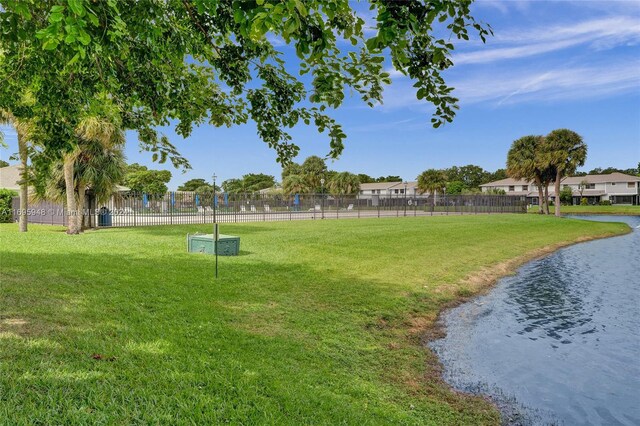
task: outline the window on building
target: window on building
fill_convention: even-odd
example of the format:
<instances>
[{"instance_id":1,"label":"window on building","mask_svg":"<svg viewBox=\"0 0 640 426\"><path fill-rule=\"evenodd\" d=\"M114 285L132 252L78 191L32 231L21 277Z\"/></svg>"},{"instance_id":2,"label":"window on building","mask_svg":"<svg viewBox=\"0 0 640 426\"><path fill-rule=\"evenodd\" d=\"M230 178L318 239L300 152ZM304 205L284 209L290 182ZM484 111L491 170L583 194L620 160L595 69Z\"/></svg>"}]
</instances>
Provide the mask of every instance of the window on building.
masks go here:
<instances>
[{"instance_id":1,"label":"window on building","mask_svg":"<svg viewBox=\"0 0 640 426\"><path fill-rule=\"evenodd\" d=\"M585 187L585 189L595 189L595 184L593 183L587 183Z\"/></svg>"},{"instance_id":2,"label":"window on building","mask_svg":"<svg viewBox=\"0 0 640 426\"><path fill-rule=\"evenodd\" d=\"M404 189L400 189L400 194L404 194L405 190L404 192Z\"/></svg>"},{"instance_id":3,"label":"window on building","mask_svg":"<svg viewBox=\"0 0 640 426\"><path fill-rule=\"evenodd\" d=\"M635 188L635 183L633 182L628 182L627 187L630 188Z\"/></svg>"},{"instance_id":4,"label":"window on building","mask_svg":"<svg viewBox=\"0 0 640 426\"><path fill-rule=\"evenodd\" d=\"M514 185L510 185L508 188L509 191L515 191L515 187Z\"/></svg>"},{"instance_id":5,"label":"window on building","mask_svg":"<svg viewBox=\"0 0 640 426\"><path fill-rule=\"evenodd\" d=\"M614 186L617 184L614 182L612 182L611 185Z\"/></svg>"},{"instance_id":6,"label":"window on building","mask_svg":"<svg viewBox=\"0 0 640 426\"><path fill-rule=\"evenodd\" d=\"M397 190L396 188L394 191L395 194L398 194L399 192L398 188Z\"/></svg>"},{"instance_id":7,"label":"window on building","mask_svg":"<svg viewBox=\"0 0 640 426\"><path fill-rule=\"evenodd\" d=\"M528 191L528 185L522 185L522 190L524 191Z\"/></svg>"}]
</instances>

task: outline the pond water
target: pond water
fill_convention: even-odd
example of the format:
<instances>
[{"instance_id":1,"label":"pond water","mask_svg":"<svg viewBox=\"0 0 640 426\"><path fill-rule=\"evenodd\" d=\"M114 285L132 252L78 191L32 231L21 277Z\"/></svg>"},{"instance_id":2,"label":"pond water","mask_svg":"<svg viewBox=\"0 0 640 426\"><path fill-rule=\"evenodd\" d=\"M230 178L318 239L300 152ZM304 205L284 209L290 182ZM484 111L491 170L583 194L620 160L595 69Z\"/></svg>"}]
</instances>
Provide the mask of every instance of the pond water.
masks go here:
<instances>
[{"instance_id":1,"label":"pond water","mask_svg":"<svg viewBox=\"0 0 640 426\"><path fill-rule=\"evenodd\" d=\"M562 249L547 257L528 263L513 276L502 279L491 292L445 313L442 319L447 330L447 336L429 344L443 362L445 379L457 390L490 395L503 411L503 424L640 425L640 217L624 216L579 216L580 219L627 222L634 231L624 236L582 243Z\"/></svg>"}]
</instances>

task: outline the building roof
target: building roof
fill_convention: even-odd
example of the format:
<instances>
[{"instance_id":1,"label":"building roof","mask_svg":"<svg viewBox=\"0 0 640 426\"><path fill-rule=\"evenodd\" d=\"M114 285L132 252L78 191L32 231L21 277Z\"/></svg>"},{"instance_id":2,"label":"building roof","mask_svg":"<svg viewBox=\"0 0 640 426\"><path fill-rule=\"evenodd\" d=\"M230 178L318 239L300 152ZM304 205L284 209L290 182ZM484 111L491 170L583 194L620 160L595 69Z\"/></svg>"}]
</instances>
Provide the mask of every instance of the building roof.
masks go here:
<instances>
[{"instance_id":1,"label":"building roof","mask_svg":"<svg viewBox=\"0 0 640 426\"><path fill-rule=\"evenodd\" d=\"M617 172L609 174L578 176L568 177L562 180L562 183L567 184L578 184L584 181L591 183L598 183L621 182L640 182L640 177L625 174Z\"/></svg>"},{"instance_id":2,"label":"building roof","mask_svg":"<svg viewBox=\"0 0 640 426\"><path fill-rule=\"evenodd\" d=\"M640 177L625 174L616 172L617 173L595 175L575 176L567 177L562 180L562 184L578 184L584 181L588 183L599 183L622 182L640 182ZM533 183L524 180L509 178L491 182L480 185L482 187L504 186L517 185L528 185Z\"/></svg>"},{"instance_id":3,"label":"building roof","mask_svg":"<svg viewBox=\"0 0 640 426\"><path fill-rule=\"evenodd\" d=\"M400 184L403 182L376 182L374 183L364 183L360 184L360 189L363 190L371 190L376 189L374 190L383 189L388 189L398 184Z\"/></svg>"},{"instance_id":4,"label":"building roof","mask_svg":"<svg viewBox=\"0 0 640 426\"><path fill-rule=\"evenodd\" d=\"M20 180L20 167L21 166L17 165L0 168L0 189L8 189L17 191L21 188L18 183Z\"/></svg>"},{"instance_id":5,"label":"building roof","mask_svg":"<svg viewBox=\"0 0 640 426\"><path fill-rule=\"evenodd\" d=\"M386 182L366 183L360 184L360 190L376 190L381 189L379 190L388 189L404 189L405 181L401 181L399 182ZM408 190L416 187L418 182L414 181L407 181L406 184Z\"/></svg>"},{"instance_id":6,"label":"building roof","mask_svg":"<svg viewBox=\"0 0 640 426\"><path fill-rule=\"evenodd\" d=\"M487 183L480 185L482 187L503 186L520 185L530 185L531 183L525 180L509 178L505 178L507 179L503 179Z\"/></svg>"},{"instance_id":7,"label":"building roof","mask_svg":"<svg viewBox=\"0 0 640 426\"><path fill-rule=\"evenodd\" d=\"M407 181L406 184L407 190L412 189L417 187L417 181ZM405 182L398 182L391 188L395 189L397 188L401 188L403 189L405 185Z\"/></svg>"}]
</instances>

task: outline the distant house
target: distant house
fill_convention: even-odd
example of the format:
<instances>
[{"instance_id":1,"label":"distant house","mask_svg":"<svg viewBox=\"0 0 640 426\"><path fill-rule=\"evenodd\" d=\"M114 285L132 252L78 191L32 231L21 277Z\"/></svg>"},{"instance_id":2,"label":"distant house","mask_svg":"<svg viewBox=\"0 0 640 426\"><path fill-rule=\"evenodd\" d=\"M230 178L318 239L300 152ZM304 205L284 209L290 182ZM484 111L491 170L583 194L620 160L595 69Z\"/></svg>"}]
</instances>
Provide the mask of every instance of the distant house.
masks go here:
<instances>
[{"instance_id":1,"label":"distant house","mask_svg":"<svg viewBox=\"0 0 640 426\"><path fill-rule=\"evenodd\" d=\"M258 193L261 195L268 195L282 192L282 187L280 184L276 183L274 186L267 188L259 190Z\"/></svg>"},{"instance_id":2,"label":"distant house","mask_svg":"<svg viewBox=\"0 0 640 426\"><path fill-rule=\"evenodd\" d=\"M579 204L582 198L586 198L589 204L595 204L601 201L609 201L613 204L625 204L636 205L640 204L640 177L619 173L579 176L566 177L561 182L561 188L570 187L572 192L574 204ZM523 197L531 204L538 204L538 189L534 183L523 180L508 178L481 185L482 192L487 192L493 189L504 190L507 195ZM549 196L555 196L555 186L552 182L549 187Z\"/></svg>"},{"instance_id":3,"label":"distant house","mask_svg":"<svg viewBox=\"0 0 640 426\"><path fill-rule=\"evenodd\" d=\"M360 196L371 196L375 195L384 196L397 196L404 195L406 190L406 195L413 197L419 194L417 187L417 182L414 181L410 182L388 182L366 183L360 184Z\"/></svg>"},{"instance_id":4,"label":"distant house","mask_svg":"<svg viewBox=\"0 0 640 426\"><path fill-rule=\"evenodd\" d=\"M17 192L21 189L18 183L20 180L20 167L21 166L17 165L0 168L0 189L7 189L12 190Z\"/></svg>"}]
</instances>

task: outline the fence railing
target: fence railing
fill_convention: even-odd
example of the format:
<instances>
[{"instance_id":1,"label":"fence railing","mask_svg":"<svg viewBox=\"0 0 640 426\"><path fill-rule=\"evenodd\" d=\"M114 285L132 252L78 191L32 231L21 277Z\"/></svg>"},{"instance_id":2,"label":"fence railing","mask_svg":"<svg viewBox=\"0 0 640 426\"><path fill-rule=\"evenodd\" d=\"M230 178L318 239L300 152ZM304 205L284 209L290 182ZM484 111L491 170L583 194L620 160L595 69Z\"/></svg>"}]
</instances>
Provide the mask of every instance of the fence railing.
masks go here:
<instances>
[{"instance_id":1,"label":"fence railing","mask_svg":"<svg viewBox=\"0 0 640 426\"><path fill-rule=\"evenodd\" d=\"M206 193L184 192L170 192L160 195L121 193L113 197L109 202L94 209L95 219L90 221L100 227L109 227L212 223L217 222L244 222L383 217L507 213L526 213L527 204L524 198L500 195L412 195L357 195L335 196L327 194L299 194L291 195Z\"/></svg>"}]
</instances>

